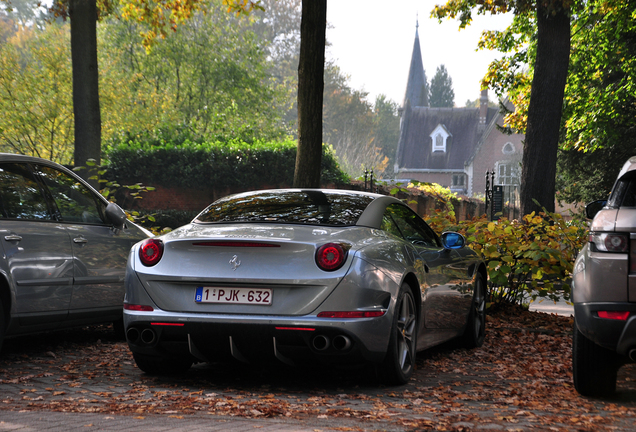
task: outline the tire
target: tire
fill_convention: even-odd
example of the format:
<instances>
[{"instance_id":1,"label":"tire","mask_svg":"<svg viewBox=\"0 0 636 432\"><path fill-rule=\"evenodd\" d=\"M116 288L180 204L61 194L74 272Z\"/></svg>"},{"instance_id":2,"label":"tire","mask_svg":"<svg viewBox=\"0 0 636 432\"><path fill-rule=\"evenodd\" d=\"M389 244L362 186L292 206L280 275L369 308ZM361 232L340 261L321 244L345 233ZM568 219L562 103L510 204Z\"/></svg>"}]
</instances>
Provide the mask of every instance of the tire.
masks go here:
<instances>
[{"instance_id":1,"label":"tire","mask_svg":"<svg viewBox=\"0 0 636 432\"><path fill-rule=\"evenodd\" d=\"M402 385L407 383L415 370L417 333L419 322L414 297L408 284L403 284L398 295L394 312L392 327L387 352L384 360L379 369L380 377L385 384L392 385Z\"/></svg>"},{"instance_id":2,"label":"tire","mask_svg":"<svg viewBox=\"0 0 636 432\"><path fill-rule=\"evenodd\" d=\"M140 354L133 353L133 357L139 369L149 375L175 375L184 373L191 367L192 361L188 359L180 360L182 359L172 359L161 357L148 356Z\"/></svg>"},{"instance_id":3,"label":"tire","mask_svg":"<svg viewBox=\"0 0 636 432\"><path fill-rule=\"evenodd\" d=\"M465 330L461 338L461 343L463 347L470 349L482 346L485 339L486 317L486 290L482 275L478 272L475 279L475 291L472 300Z\"/></svg>"},{"instance_id":4,"label":"tire","mask_svg":"<svg viewBox=\"0 0 636 432\"><path fill-rule=\"evenodd\" d=\"M572 356L573 378L575 389L583 396L597 397L608 396L612 395L616 389L617 372L619 367L618 355L614 352L598 345L584 336L579 330L575 320L573 334Z\"/></svg>"}]
</instances>

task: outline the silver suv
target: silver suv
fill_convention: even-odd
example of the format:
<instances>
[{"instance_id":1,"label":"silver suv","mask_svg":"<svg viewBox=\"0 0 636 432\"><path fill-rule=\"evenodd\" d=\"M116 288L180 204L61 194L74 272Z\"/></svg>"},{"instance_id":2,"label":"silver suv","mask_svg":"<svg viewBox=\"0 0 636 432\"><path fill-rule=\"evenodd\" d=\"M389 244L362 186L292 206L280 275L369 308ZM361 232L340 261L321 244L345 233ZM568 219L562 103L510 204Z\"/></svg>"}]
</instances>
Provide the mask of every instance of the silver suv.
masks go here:
<instances>
[{"instance_id":1,"label":"silver suv","mask_svg":"<svg viewBox=\"0 0 636 432\"><path fill-rule=\"evenodd\" d=\"M572 298L574 303L575 319L573 339L573 377L576 390L585 396L605 396L614 393L616 386L617 371L623 364L636 361L636 156L629 159L620 171L608 200L593 202L586 207L587 218L592 218L588 242L580 252L574 264Z\"/></svg>"},{"instance_id":2,"label":"silver suv","mask_svg":"<svg viewBox=\"0 0 636 432\"><path fill-rule=\"evenodd\" d=\"M92 323L114 322L123 329L123 283L127 258L132 245L149 236L149 232L127 221L125 213L116 204L110 203L74 173L58 164L38 158L0 153L0 284L0 348L5 337Z\"/></svg>"}]
</instances>

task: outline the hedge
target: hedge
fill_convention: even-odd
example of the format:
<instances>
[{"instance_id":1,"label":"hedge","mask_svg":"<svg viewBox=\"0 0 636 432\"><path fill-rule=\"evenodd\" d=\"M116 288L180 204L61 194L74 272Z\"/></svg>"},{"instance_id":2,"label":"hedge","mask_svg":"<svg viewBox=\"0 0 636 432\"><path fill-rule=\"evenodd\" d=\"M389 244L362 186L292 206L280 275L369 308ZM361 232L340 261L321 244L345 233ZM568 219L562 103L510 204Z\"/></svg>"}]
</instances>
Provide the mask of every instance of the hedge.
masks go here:
<instances>
[{"instance_id":1,"label":"hedge","mask_svg":"<svg viewBox=\"0 0 636 432\"><path fill-rule=\"evenodd\" d=\"M292 185L296 155L296 142L291 140L280 142L258 142L250 144L243 142L194 142L187 140L179 144L150 142L138 140L131 140L111 147L107 154L107 176L118 181L175 187L198 188L202 186L251 188L263 184L275 185L282 184ZM333 150L330 146L324 144L321 168L321 183L325 185L329 184L342 185L348 182L348 176L338 167Z\"/></svg>"}]
</instances>

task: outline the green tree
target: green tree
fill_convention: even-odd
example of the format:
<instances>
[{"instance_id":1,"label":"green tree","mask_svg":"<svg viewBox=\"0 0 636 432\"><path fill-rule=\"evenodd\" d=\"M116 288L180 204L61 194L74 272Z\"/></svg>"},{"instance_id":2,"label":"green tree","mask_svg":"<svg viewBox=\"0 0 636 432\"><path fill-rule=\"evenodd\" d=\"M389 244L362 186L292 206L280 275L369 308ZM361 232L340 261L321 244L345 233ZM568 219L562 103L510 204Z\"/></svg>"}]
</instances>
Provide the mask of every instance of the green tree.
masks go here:
<instances>
[{"instance_id":1,"label":"green tree","mask_svg":"<svg viewBox=\"0 0 636 432\"><path fill-rule=\"evenodd\" d=\"M332 145L341 166L348 174L354 177L360 177L365 169L373 169L376 174L380 175L388 165L388 160L380 147L381 143L377 139L379 130L376 126L379 117L375 112L373 106L367 102L367 93L353 89L348 85L349 78L333 63L329 62L325 67L325 78L323 124L323 138L324 142Z\"/></svg>"},{"instance_id":2,"label":"green tree","mask_svg":"<svg viewBox=\"0 0 636 432\"><path fill-rule=\"evenodd\" d=\"M374 128L375 146L380 149L381 153L388 158L388 162L387 169L384 173L384 177L388 177L394 167L400 128L400 120L398 111L399 105L394 101L387 98L384 94L380 94L376 98L373 110L374 114Z\"/></svg>"},{"instance_id":3,"label":"green tree","mask_svg":"<svg viewBox=\"0 0 636 432\"><path fill-rule=\"evenodd\" d=\"M266 47L269 61L269 73L280 88L286 89L287 95L280 106L284 123L290 135L296 136L298 129L297 121L298 117L297 101L298 67L300 47L301 0L263 0L261 4L264 10L254 12L258 19L254 26L254 31L267 43Z\"/></svg>"},{"instance_id":4,"label":"green tree","mask_svg":"<svg viewBox=\"0 0 636 432\"><path fill-rule=\"evenodd\" d=\"M71 71L68 26L53 24L42 30L35 28L22 27L4 43L0 44L0 124L0 151L30 155L46 158L64 164L70 164L73 159L73 118L71 94Z\"/></svg>"},{"instance_id":5,"label":"green tree","mask_svg":"<svg viewBox=\"0 0 636 432\"><path fill-rule=\"evenodd\" d=\"M18 31L18 26L16 21L4 10L0 9L0 44L4 43Z\"/></svg>"},{"instance_id":6,"label":"green tree","mask_svg":"<svg viewBox=\"0 0 636 432\"><path fill-rule=\"evenodd\" d=\"M97 60L97 47L96 26L99 18L110 13L115 3L105 0L88 0L54 0L49 12L56 17L69 18L71 25L71 56L73 64L73 89L74 135L75 140L74 161L75 165L89 168L79 172L83 177L91 179L96 174L95 169L88 167L87 161L92 158L99 166L101 159L101 116L99 96L99 72ZM168 29L175 30L179 24L188 19L200 6L200 0L124 0L122 3L126 18L145 20L151 25L151 30L143 36L146 46L150 46L157 36L166 37ZM255 6L253 2L240 0L223 0L231 8L236 5L245 10L250 10ZM1 0L10 6L11 0Z\"/></svg>"},{"instance_id":7,"label":"green tree","mask_svg":"<svg viewBox=\"0 0 636 432\"><path fill-rule=\"evenodd\" d=\"M636 1L598 0L586 3L586 7L578 14L573 22L571 60L564 111L565 123L564 147L587 151L593 150L624 139L627 132L633 128L633 121L636 109L636 63L633 59L636 55L636 16L634 12Z\"/></svg>"},{"instance_id":8,"label":"green tree","mask_svg":"<svg viewBox=\"0 0 636 432\"><path fill-rule=\"evenodd\" d=\"M6 6L6 11L11 18L14 19L17 24L23 27L36 27L39 29L43 29L47 21L50 17L47 16L46 9L39 0L10 0L10 3L5 2Z\"/></svg>"},{"instance_id":9,"label":"green tree","mask_svg":"<svg viewBox=\"0 0 636 432\"><path fill-rule=\"evenodd\" d=\"M517 74L507 72L522 68L520 60L530 60L532 85L527 110L526 136L522 161L521 192L522 213L526 214L546 208L550 213L554 211L557 151L558 147L564 93L568 70L570 43L570 18L572 3L568 0L551 0L547 2L530 0L491 2L480 0L449 1L443 6L437 6L431 14L440 19L444 17L459 18L461 28L471 23L473 10L480 14L513 12L515 16L512 26L502 32L486 32L480 43L481 47L498 48L506 53L513 50L514 54L492 64L486 77L487 83L500 79L494 86L504 90L522 82ZM530 39L536 24L536 36L530 42L530 52L520 50L520 46ZM503 69L498 67L508 61ZM521 32L521 38L514 38Z\"/></svg>"},{"instance_id":10,"label":"green tree","mask_svg":"<svg viewBox=\"0 0 636 432\"><path fill-rule=\"evenodd\" d=\"M322 112L324 81L324 54L326 42L325 36L326 30L326 0L302 0L301 6L300 47L298 74L298 147L294 178L294 187L318 187L320 183L320 171L322 148ZM231 4L230 8L241 12L249 13L252 7L248 7L255 2L244 0L223 0ZM260 0L254 3L260 8Z\"/></svg>"},{"instance_id":11,"label":"green tree","mask_svg":"<svg viewBox=\"0 0 636 432\"><path fill-rule=\"evenodd\" d=\"M613 143L609 143L592 151L585 152L573 149L568 150L560 149L558 161L557 191L556 195L558 202L577 203L588 203L595 200L607 198L614 184L617 174L628 159L636 154L636 138L631 134L626 134L623 140Z\"/></svg>"},{"instance_id":12,"label":"green tree","mask_svg":"<svg viewBox=\"0 0 636 432\"><path fill-rule=\"evenodd\" d=\"M454 107L454 91L452 85L452 79L449 75L445 65L438 66L438 67L434 76L431 81L430 88L430 107Z\"/></svg>"},{"instance_id":13,"label":"green tree","mask_svg":"<svg viewBox=\"0 0 636 432\"><path fill-rule=\"evenodd\" d=\"M111 81L116 85L127 87L129 98L121 103L129 109L108 113L120 119L127 117L134 122L140 110L148 109L157 121L150 120L150 126L160 124L183 124L198 134L222 139L237 138L249 141L283 136L284 129L280 113L288 94L282 86L270 78L264 45L252 30L252 20L226 13L220 2L210 1L206 7L207 13L196 13L179 27L179 31L156 43L149 53L142 48L140 33L148 30L143 26L114 19L106 21L102 33L105 42L100 47L106 61L100 60L117 79Z\"/></svg>"},{"instance_id":14,"label":"green tree","mask_svg":"<svg viewBox=\"0 0 636 432\"><path fill-rule=\"evenodd\" d=\"M249 19L237 19L217 4L212 4L207 14L196 14L169 38L158 42L148 54L141 45L140 25L118 19L116 15L102 20L98 26L101 122L104 142L108 143L124 134L156 129L165 131L178 125L189 128L192 135L206 135L212 139L269 139L283 134L277 101L286 96L265 72L268 64L263 46L251 30L252 24ZM16 32L7 44L0 47L4 54L0 61L3 116L0 120L3 150L38 155L68 164L73 162L73 124L69 28L67 24L49 24L45 29L6 27Z\"/></svg>"},{"instance_id":15,"label":"green tree","mask_svg":"<svg viewBox=\"0 0 636 432\"><path fill-rule=\"evenodd\" d=\"M635 154L636 144L633 121L636 116L636 53L636 16L632 13L636 7L636 0L625 1L589 1L583 11L578 14L573 22L571 58L564 110L564 126L562 134L562 150L559 155L557 186L559 199L568 202L586 202L607 197L618 172L626 160Z\"/></svg>"},{"instance_id":16,"label":"green tree","mask_svg":"<svg viewBox=\"0 0 636 432\"><path fill-rule=\"evenodd\" d=\"M633 59L635 52L633 36L635 29L633 11L636 6L633 0L625 2L616 0L606 1L594 1L574 4L571 15L572 31L569 68L564 100L559 143L560 147L556 188L559 192L557 198L566 202L585 201L607 194L621 165L634 148L632 125L635 112L634 65ZM501 32L486 32L478 45L483 48L494 48L509 53L501 59L492 63L484 81L501 96L507 92L517 109L506 116L506 123L518 131L524 132L527 121L534 61L537 48L537 24L533 14L518 14L509 28ZM527 74L524 70L526 64L531 65Z\"/></svg>"}]
</instances>

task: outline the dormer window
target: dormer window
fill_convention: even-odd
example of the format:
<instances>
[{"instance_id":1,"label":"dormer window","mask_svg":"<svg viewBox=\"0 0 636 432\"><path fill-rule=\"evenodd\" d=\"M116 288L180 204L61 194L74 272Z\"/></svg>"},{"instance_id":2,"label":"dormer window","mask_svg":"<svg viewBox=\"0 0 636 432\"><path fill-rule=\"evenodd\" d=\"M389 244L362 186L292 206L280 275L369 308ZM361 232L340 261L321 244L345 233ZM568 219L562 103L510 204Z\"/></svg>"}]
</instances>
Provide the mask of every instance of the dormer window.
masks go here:
<instances>
[{"instance_id":1,"label":"dormer window","mask_svg":"<svg viewBox=\"0 0 636 432\"><path fill-rule=\"evenodd\" d=\"M432 153L439 152L446 152L447 144L447 138L452 135L448 131L444 125L439 124L435 129L430 135L432 142Z\"/></svg>"}]
</instances>

